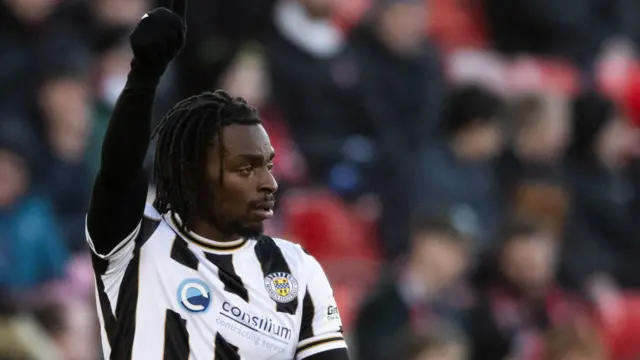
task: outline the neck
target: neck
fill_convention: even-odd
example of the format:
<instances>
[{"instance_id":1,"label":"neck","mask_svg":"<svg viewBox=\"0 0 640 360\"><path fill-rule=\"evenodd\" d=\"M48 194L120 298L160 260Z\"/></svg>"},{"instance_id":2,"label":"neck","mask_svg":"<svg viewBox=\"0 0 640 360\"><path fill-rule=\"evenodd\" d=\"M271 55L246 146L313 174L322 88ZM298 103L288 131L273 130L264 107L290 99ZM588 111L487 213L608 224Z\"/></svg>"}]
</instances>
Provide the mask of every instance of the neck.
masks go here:
<instances>
[{"instance_id":1,"label":"neck","mask_svg":"<svg viewBox=\"0 0 640 360\"><path fill-rule=\"evenodd\" d=\"M208 222L200 220L194 220L192 225L190 227L194 233L204 238L220 242L228 242L237 240L241 238L239 235L221 231L217 226L215 226Z\"/></svg>"}]
</instances>

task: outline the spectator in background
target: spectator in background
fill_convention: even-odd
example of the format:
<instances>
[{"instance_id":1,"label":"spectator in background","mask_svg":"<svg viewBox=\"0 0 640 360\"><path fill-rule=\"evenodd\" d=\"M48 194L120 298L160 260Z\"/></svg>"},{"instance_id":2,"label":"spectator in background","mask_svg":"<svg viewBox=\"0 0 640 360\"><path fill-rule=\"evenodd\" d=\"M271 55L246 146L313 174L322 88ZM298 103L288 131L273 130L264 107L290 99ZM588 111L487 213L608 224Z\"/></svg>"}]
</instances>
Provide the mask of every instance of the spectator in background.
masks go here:
<instances>
[{"instance_id":1,"label":"spectator in background","mask_svg":"<svg viewBox=\"0 0 640 360\"><path fill-rule=\"evenodd\" d=\"M366 132L366 128L358 126L357 119L350 115L349 98L348 94L354 84L354 65L345 52L346 40L340 29L330 21L335 0L283 0L278 2L274 11L275 32L266 40L266 52L271 80L274 104L282 111L282 116L302 154L313 166L309 168L309 179L312 185L334 186L335 190L347 192L358 191L363 180L347 177L347 181L331 173L349 157L348 140L359 132ZM337 173L347 172L358 178L358 173L347 169Z\"/></svg>"},{"instance_id":2,"label":"spectator in background","mask_svg":"<svg viewBox=\"0 0 640 360\"><path fill-rule=\"evenodd\" d=\"M409 239L408 229L411 213L408 208L403 208L405 199L412 197L409 181L411 175L410 170L415 167L417 154L424 144L431 141L439 120L444 90L439 54L425 36L427 9L423 0L377 0L372 2L372 8L360 24L353 29L349 39L349 45L357 60L356 108L355 113L363 129L368 129L369 135L375 142L375 167L369 174L382 205L382 216L380 220L380 238L383 242L382 247L389 259L406 250Z\"/></svg>"},{"instance_id":3,"label":"spectator in background","mask_svg":"<svg viewBox=\"0 0 640 360\"><path fill-rule=\"evenodd\" d=\"M495 169L496 159L502 149L503 138L500 117L502 109L502 102L495 94L476 86L465 86L454 90L450 96L442 122L443 139L434 139L425 144L413 167L414 173L411 177L410 197L406 199L414 211L436 214L449 210L453 222L463 232L477 241L473 244L475 253L481 253L488 249L497 227L502 219L502 200Z\"/></svg>"},{"instance_id":4,"label":"spectator in background","mask_svg":"<svg viewBox=\"0 0 640 360\"><path fill-rule=\"evenodd\" d=\"M42 83L38 91L38 103L45 133L45 147L40 157L44 165L44 175L37 184L50 195L58 223L71 250L75 252L85 249L85 216L89 201L91 181L89 170L85 160L87 146L93 120L91 116L91 93L89 89L89 78L88 59L81 55L71 53L71 56L64 56L56 62L43 63Z\"/></svg>"},{"instance_id":5,"label":"spectator in background","mask_svg":"<svg viewBox=\"0 0 640 360\"><path fill-rule=\"evenodd\" d=\"M272 11L278 0L207 0L189 2L186 21L189 26L185 45L175 63L177 70L175 84L182 92L180 99L206 91L210 90L212 85L220 82L220 77L246 42L257 40L265 40L271 32L273 26ZM157 5L162 3L158 0L154 0Z\"/></svg>"},{"instance_id":6,"label":"spectator in background","mask_svg":"<svg viewBox=\"0 0 640 360\"><path fill-rule=\"evenodd\" d=\"M438 52L425 37L424 33L427 10L423 1L415 0L376 0L368 16L354 29L349 39L349 44L357 56L358 86L358 104L361 108L364 123L373 128L384 158L384 163L392 165L409 154L415 153L429 136L433 135L438 123L444 91Z\"/></svg>"},{"instance_id":7,"label":"spectator in background","mask_svg":"<svg viewBox=\"0 0 640 360\"><path fill-rule=\"evenodd\" d=\"M539 352L539 343L541 334L555 324L561 324L572 319L573 313L582 310L575 301L555 283L555 265L557 257L557 240L549 228L532 220L517 219L508 223L504 232L502 242L497 249L495 257L490 259L479 274L476 283L479 293L478 301L469 320L473 359L504 359L508 354L511 358L525 360L534 359Z\"/></svg>"},{"instance_id":8,"label":"spectator in background","mask_svg":"<svg viewBox=\"0 0 640 360\"><path fill-rule=\"evenodd\" d=\"M408 331L400 333L397 337L397 347L393 354L387 360L466 360L468 356L467 342L462 333L449 326L442 325L438 326L434 326L427 330L419 332L413 331Z\"/></svg>"},{"instance_id":9,"label":"spectator in background","mask_svg":"<svg viewBox=\"0 0 640 360\"><path fill-rule=\"evenodd\" d=\"M567 99L559 94L547 93L530 93L514 99L508 107L505 122L510 131L509 137L510 147L500 161L499 168L502 190L505 194L504 198L510 207L520 216L544 217L560 232L566 205L566 196L563 188L564 182L562 159L569 140L570 132L570 122L569 105Z\"/></svg>"},{"instance_id":10,"label":"spectator in background","mask_svg":"<svg viewBox=\"0 0 640 360\"><path fill-rule=\"evenodd\" d=\"M128 34L133 27L150 7L151 0L95 0L91 1L61 1L57 13L57 17L73 28L75 34L79 35L82 43L97 54L112 43L114 38L118 38Z\"/></svg>"},{"instance_id":11,"label":"spectator in background","mask_svg":"<svg viewBox=\"0 0 640 360\"><path fill-rule=\"evenodd\" d=\"M548 55L565 57L584 67L590 66L595 58L609 41L622 38L628 39L632 34L631 25L634 21L633 1L625 0L608 1L610 0L552 1L505 0L484 0L490 34L498 51L510 54L524 53Z\"/></svg>"},{"instance_id":12,"label":"spectator in background","mask_svg":"<svg viewBox=\"0 0 640 360\"><path fill-rule=\"evenodd\" d=\"M627 164L628 157L640 141L638 129L634 129L611 101L600 95L593 93L578 95L573 104L573 115L574 137L568 152L567 161L571 201L566 227L561 272L563 283L573 288L583 289L594 275L609 275L623 287L636 289L640 288L640 274L637 270L640 251L640 232L638 225L640 214L637 207L639 195L635 191Z\"/></svg>"},{"instance_id":13,"label":"spectator in background","mask_svg":"<svg viewBox=\"0 0 640 360\"><path fill-rule=\"evenodd\" d=\"M506 124L510 129L511 146L508 152L508 163L506 167L509 186L524 181L539 181L549 183L562 183L561 165L560 161L568 144L570 133L570 115L568 102L562 95L550 93L532 93L516 98L507 109Z\"/></svg>"},{"instance_id":14,"label":"spectator in background","mask_svg":"<svg viewBox=\"0 0 640 360\"><path fill-rule=\"evenodd\" d=\"M465 313L471 299L463 284L463 277L467 268L469 242L453 226L446 221L429 218L418 218L414 226L411 253L399 268L383 277L380 283L369 298L365 300L357 315L355 333L355 345L359 358L368 360L387 359L394 355L393 342L397 333L408 327L418 331L440 323L449 323L459 328L463 328L465 324Z\"/></svg>"},{"instance_id":15,"label":"spectator in background","mask_svg":"<svg viewBox=\"0 0 640 360\"><path fill-rule=\"evenodd\" d=\"M20 124L3 123L0 127L0 185L0 288L11 293L34 290L45 283L63 276L67 257L66 242L56 224L53 209L48 198L33 187L29 164L37 154L29 147L33 140Z\"/></svg>"},{"instance_id":16,"label":"spectator in background","mask_svg":"<svg viewBox=\"0 0 640 360\"><path fill-rule=\"evenodd\" d=\"M30 116L30 108L35 98L34 90L38 84L38 64L48 59L42 48L46 44L57 37L63 37L70 34L64 34L62 29L52 16L57 5L57 1L45 0L0 0L0 55L0 109L3 113L10 112L19 116ZM33 123L34 129L38 125Z\"/></svg>"}]
</instances>

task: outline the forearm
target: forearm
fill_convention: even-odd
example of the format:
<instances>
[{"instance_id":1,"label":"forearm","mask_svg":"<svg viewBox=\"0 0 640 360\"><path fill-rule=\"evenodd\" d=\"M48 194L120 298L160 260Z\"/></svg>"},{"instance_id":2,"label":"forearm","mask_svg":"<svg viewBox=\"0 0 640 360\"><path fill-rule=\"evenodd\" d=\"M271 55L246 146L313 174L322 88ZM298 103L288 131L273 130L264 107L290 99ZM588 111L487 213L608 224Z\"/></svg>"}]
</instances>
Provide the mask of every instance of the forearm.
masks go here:
<instances>
[{"instance_id":1,"label":"forearm","mask_svg":"<svg viewBox=\"0 0 640 360\"><path fill-rule=\"evenodd\" d=\"M128 187L134 180L142 166L150 143L151 127L151 113L158 79L152 76L146 76L139 72L132 70L129 75L126 85L117 102L110 120L103 144L101 161L100 176L104 186L111 188Z\"/></svg>"}]
</instances>

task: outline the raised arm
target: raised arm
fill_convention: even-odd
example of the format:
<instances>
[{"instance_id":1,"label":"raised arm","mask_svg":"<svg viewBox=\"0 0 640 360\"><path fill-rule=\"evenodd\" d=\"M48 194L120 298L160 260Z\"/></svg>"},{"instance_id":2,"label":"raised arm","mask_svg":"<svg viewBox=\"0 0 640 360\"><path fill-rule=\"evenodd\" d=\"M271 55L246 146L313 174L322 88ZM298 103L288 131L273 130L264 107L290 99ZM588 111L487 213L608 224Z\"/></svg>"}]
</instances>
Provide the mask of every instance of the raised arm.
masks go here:
<instances>
[{"instance_id":1,"label":"raised arm","mask_svg":"<svg viewBox=\"0 0 640 360\"><path fill-rule=\"evenodd\" d=\"M151 112L156 88L160 78L171 60L176 57L184 43L186 27L183 19L186 8L186 0L173 0L169 8L158 8L144 15L130 36L130 40L134 56L126 85L115 106L102 147L101 166L95 181L87 218L87 239L92 250L98 255L107 256L117 251L119 247L135 237L144 211L148 182L142 165L149 146L151 131Z\"/></svg>"}]
</instances>

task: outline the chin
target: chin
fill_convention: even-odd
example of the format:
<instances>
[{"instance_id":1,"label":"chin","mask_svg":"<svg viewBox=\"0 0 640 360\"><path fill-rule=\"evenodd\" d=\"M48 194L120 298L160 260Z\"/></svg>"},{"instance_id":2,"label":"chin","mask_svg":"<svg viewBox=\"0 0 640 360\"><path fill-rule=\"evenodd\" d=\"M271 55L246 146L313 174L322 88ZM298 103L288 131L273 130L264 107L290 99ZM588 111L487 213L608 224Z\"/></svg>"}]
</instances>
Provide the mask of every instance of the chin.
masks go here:
<instances>
[{"instance_id":1,"label":"chin","mask_svg":"<svg viewBox=\"0 0 640 360\"><path fill-rule=\"evenodd\" d=\"M240 236L247 238L251 238L261 236L264 232L264 226L261 222L257 225L246 225L246 224L240 227L237 232Z\"/></svg>"}]
</instances>

